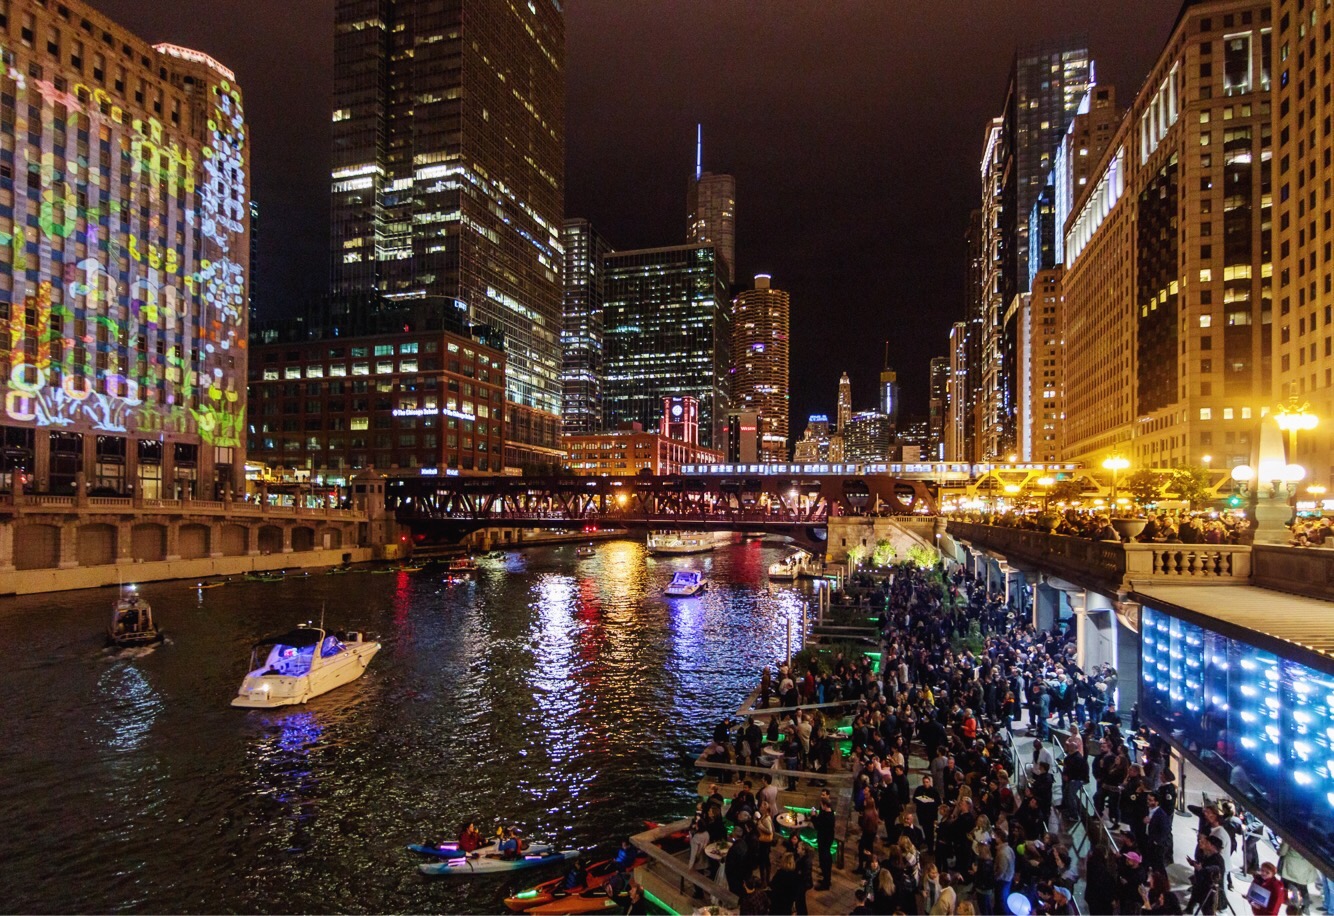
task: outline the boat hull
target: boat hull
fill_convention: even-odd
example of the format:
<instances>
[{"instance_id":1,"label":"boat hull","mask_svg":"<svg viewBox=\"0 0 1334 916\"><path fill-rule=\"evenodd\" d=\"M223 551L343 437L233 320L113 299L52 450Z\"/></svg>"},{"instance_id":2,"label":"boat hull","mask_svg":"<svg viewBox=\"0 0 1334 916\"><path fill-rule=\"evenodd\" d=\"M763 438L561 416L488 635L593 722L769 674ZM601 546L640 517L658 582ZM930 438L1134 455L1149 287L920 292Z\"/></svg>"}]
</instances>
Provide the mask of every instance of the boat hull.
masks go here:
<instances>
[{"instance_id":1,"label":"boat hull","mask_svg":"<svg viewBox=\"0 0 1334 916\"><path fill-rule=\"evenodd\" d=\"M314 698L360 678L370 661L382 646L377 642L348 643L346 650L338 656L325 660L315 671L299 676L252 674L246 678L231 705L244 708L274 708L282 706L303 704Z\"/></svg>"},{"instance_id":2,"label":"boat hull","mask_svg":"<svg viewBox=\"0 0 1334 916\"><path fill-rule=\"evenodd\" d=\"M538 867L574 859L581 854L579 850L570 849L551 852L543 855L527 855L514 859L506 859L490 856L448 859L440 862L419 865L418 869L422 874L430 876L472 876L506 872Z\"/></svg>"}]
</instances>

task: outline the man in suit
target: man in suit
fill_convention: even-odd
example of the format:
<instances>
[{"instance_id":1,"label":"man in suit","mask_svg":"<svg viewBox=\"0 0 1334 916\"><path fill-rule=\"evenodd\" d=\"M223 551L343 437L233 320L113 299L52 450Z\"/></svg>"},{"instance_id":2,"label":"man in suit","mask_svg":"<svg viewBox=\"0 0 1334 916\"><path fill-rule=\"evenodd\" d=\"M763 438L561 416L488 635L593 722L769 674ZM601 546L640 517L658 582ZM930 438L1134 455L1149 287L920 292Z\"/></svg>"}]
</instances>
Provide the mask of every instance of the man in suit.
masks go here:
<instances>
[{"instance_id":1,"label":"man in suit","mask_svg":"<svg viewBox=\"0 0 1334 916\"><path fill-rule=\"evenodd\" d=\"M1171 812L1163 807L1158 797L1151 793L1148 797L1149 814L1146 820L1146 832L1147 846L1145 850L1147 861L1151 869L1164 869L1173 862L1174 855Z\"/></svg>"}]
</instances>

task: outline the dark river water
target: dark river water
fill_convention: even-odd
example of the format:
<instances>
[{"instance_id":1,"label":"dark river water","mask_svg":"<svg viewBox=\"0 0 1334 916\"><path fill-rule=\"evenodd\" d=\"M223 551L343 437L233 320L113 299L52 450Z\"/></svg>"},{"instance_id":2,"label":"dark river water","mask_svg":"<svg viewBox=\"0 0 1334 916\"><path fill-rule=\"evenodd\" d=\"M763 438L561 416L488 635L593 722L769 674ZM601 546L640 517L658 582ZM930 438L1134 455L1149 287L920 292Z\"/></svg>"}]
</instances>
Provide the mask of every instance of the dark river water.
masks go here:
<instances>
[{"instance_id":1,"label":"dark river water","mask_svg":"<svg viewBox=\"0 0 1334 916\"><path fill-rule=\"evenodd\" d=\"M497 912L505 895L551 874L534 871L484 878L423 879L404 844L453 837L462 818L474 816L485 830L501 819L563 844L607 850L647 819L668 819L692 811L697 772L691 764L721 714L733 711L754 686L759 666L784 654L787 612L797 615L801 593L767 584L765 570L783 550L739 541L702 558L648 558L640 541L601 543L595 558L578 560L572 546L540 548L483 561L475 583L454 586L407 573L314 575L277 584L237 583L201 592L177 582L142 587L170 641L156 650L117 654L101 646L114 589L0 600L0 643L11 649L0 673L4 721L0 746L0 910L7 912ZM248 711L228 706L244 674L252 641L319 616L323 606L329 629L363 629L385 646L361 679L299 707ZM674 569L703 567L715 586L700 599L664 599L661 594Z\"/></svg>"}]
</instances>

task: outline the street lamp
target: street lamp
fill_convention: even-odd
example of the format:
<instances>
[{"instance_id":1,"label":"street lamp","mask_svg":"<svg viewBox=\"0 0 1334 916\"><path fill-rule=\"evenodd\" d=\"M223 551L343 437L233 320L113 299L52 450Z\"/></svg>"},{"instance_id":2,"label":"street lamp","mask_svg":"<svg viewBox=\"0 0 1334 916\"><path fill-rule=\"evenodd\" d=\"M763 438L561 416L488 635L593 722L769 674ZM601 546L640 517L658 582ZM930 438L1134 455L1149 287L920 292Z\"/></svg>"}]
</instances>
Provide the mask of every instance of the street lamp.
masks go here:
<instances>
[{"instance_id":1,"label":"street lamp","mask_svg":"<svg viewBox=\"0 0 1334 916\"><path fill-rule=\"evenodd\" d=\"M1315 428L1319 421L1316 415L1309 412L1310 408L1309 403L1305 402L1298 404L1297 396L1290 397L1288 402L1280 407L1275 414L1275 420L1280 428L1288 434L1288 455L1289 461L1295 459L1296 435L1298 431L1309 431Z\"/></svg>"},{"instance_id":2,"label":"street lamp","mask_svg":"<svg viewBox=\"0 0 1334 916\"><path fill-rule=\"evenodd\" d=\"M1043 512L1046 513L1048 509L1050 489L1055 484L1055 479L1049 476L1044 476L1037 480L1038 485L1042 488L1043 496Z\"/></svg>"},{"instance_id":3,"label":"street lamp","mask_svg":"<svg viewBox=\"0 0 1334 916\"><path fill-rule=\"evenodd\" d=\"M1129 460L1122 456L1118 455L1113 455L1102 461L1102 468L1112 471L1111 501L1114 506L1116 502L1118 473L1128 468L1130 464Z\"/></svg>"}]
</instances>

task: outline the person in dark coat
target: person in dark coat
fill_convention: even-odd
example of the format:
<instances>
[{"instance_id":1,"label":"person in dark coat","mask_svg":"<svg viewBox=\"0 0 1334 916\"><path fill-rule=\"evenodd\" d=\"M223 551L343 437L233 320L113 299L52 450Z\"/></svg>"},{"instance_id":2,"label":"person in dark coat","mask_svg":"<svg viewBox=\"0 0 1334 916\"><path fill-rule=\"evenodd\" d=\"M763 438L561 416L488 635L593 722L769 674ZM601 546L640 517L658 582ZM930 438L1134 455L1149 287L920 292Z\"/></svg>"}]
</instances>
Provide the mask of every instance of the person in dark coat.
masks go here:
<instances>
[{"instance_id":1,"label":"person in dark coat","mask_svg":"<svg viewBox=\"0 0 1334 916\"><path fill-rule=\"evenodd\" d=\"M816 832L821 874L821 883L814 889L819 890L829 890L831 885L833 858L832 849L835 839L835 812L825 790L813 819Z\"/></svg>"}]
</instances>

